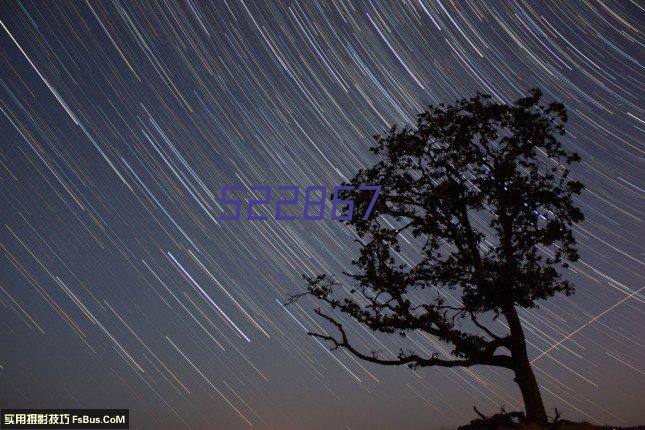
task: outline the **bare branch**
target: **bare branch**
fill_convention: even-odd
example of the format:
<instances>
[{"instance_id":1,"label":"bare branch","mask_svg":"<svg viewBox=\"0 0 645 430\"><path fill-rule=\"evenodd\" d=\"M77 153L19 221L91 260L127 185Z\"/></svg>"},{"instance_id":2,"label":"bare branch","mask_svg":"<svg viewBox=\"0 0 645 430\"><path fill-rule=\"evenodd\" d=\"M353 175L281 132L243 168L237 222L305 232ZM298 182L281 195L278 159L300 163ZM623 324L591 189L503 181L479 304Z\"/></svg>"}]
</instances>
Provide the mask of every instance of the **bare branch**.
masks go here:
<instances>
[{"instance_id":1,"label":"bare branch","mask_svg":"<svg viewBox=\"0 0 645 430\"><path fill-rule=\"evenodd\" d=\"M328 341L332 343L332 350L340 348L345 349L360 359L377 364L398 366L399 365L408 365L414 367L426 367L430 366L449 367L470 367L476 365L489 365L507 368L512 368L511 357L506 355L496 355L492 354L476 358L457 360L446 360L435 357L424 358L416 354L406 354L402 352L398 355L397 359L389 360L379 358L378 354L374 351L369 354L361 352L350 344L345 330L341 324L333 318L323 313L320 309L316 309L314 312L336 327L340 334L340 340L332 336L313 332L308 332L309 335Z\"/></svg>"}]
</instances>

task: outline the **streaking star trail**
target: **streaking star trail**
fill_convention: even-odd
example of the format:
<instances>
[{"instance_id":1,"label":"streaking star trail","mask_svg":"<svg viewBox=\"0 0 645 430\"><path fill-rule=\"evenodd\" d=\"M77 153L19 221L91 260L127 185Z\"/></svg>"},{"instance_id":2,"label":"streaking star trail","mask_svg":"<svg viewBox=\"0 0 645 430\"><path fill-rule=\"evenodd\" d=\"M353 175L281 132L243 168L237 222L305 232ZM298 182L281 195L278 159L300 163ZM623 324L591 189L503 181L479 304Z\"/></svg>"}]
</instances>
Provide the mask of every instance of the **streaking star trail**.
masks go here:
<instances>
[{"instance_id":1,"label":"streaking star trail","mask_svg":"<svg viewBox=\"0 0 645 430\"><path fill-rule=\"evenodd\" d=\"M449 429L473 419L473 406L485 413L522 408L522 398L510 378L494 368L414 369L370 365L305 334L325 330L308 300L284 307L285 297L305 290L302 275L351 271L356 252L356 232L332 218L332 202L320 203L326 216L310 221L303 214L306 187L326 186L328 192L370 164L371 137L397 124L411 124L427 104L449 103L480 91L508 103L539 86L547 100L563 101L569 114L565 143L583 158L571 173L587 187L577 201L587 219L574 228L581 258L565 274L576 284L576 295L557 297L537 309L519 310L533 364L550 415L556 406L566 419L625 426L645 423L642 403L645 380L644 213L643 4L635 1L588 0L557 2L514 0L508 2L424 0L402 2L369 0L251 2L247 0L198 1L69 1L27 2L10 0L0 3L0 408L130 408L131 429ZM401 347L397 338L383 339L341 314L342 324L353 329L359 343L395 357ZM230 210L219 194L224 187L239 187L243 210L239 221L221 220ZM275 219L275 201L295 198L287 184L301 189L293 220ZM445 357L447 348L421 332L406 339L422 352ZM267 219L253 220L243 208L266 197L258 185L271 189L271 205L257 205L253 214Z\"/></svg>"}]
</instances>

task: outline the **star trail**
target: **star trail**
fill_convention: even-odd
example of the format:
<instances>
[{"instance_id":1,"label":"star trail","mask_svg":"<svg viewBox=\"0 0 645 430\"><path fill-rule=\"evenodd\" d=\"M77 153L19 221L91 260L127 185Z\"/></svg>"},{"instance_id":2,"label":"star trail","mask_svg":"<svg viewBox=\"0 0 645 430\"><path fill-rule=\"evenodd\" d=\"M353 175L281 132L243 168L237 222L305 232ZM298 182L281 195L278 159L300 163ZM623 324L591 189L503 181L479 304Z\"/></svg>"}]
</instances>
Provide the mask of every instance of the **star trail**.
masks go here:
<instances>
[{"instance_id":1,"label":"star trail","mask_svg":"<svg viewBox=\"0 0 645 430\"><path fill-rule=\"evenodd\" d=\"M385 368L365 363L306 334L307 330L324 330L309 299L284 307L285 297L306 289L301 276L349 271L357 250L352 229L327 217L321 220L222 221L221 187L241 185L247 197L260 198L253 185L336 186L373 161L368 150L373 136L396 124L409 124L427 105L453 101L482 91L503 102L513 102L532 87L540 87L546 99L564 102L569 114L565 144L583 157L572 175L587 186L577 202L587 219L575 228L581 257L565 275L576 284L576 295L552 299L538 309L521 310L531 359L550 415L556 406L564 418L619 425L643 425L645 384L644 205L643 3L635 1L375 1L120 1L4 1L0 5L0 407L130 408L131 429L449 429L474 418L473 406L486 413L522 409L521 397L508 372L493 369ZM396 355L400 339L379 337L345 319L357 331L359 344ZM422 352L444 354L446 347L421 333L408 339Z\"/></svg>"}]
</instances>

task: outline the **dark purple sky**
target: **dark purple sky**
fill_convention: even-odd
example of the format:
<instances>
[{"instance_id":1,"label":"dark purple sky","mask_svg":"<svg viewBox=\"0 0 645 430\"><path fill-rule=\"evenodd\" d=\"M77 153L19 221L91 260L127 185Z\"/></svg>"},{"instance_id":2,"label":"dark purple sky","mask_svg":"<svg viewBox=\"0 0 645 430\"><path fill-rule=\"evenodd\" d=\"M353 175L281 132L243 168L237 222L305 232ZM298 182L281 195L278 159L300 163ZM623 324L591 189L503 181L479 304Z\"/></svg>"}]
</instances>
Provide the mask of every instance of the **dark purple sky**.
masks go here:
<instances>
[{"instance_id":1,"label":"dark purple sky","mask_svg":"<svg viewBox=\"0 0 645 430\"><path fill-rule=\"evenodd\" d=\"M473 404L488 414L503 404L508 410L521 408L521 399L509 372L476 367L469 370L384 368L357 362L343 352L331 353L304 332L317 324L310 301L284 309L284 295L305 289L299 274L347 270L355 253L354 234L335 221L215 221L223 211L216 198L224 185L336 185L370 163L370 137L396 123L407 123L429 103L450 102L482 90L505 102L515 100L533 86L541 87L547 100L561 100L569 110L567 145L584 158L572 173L588 187L578 202L588 219L576 229L581 259L568 274L578 291L570 298L557 297L537 310L521 311L536 372L548 408L558 407L566 418L621 425L644 424L645 348L643 282L643 8L633 1L497 2L430 0L413 1L264 2L242 1L127 2L117 1L1 2L0 16L0 407L130 408L132 429L254 429L440 429L470 421ZM398 351L404 342L376 337L358 328L361 345ZM440 352L442 346L419 334L408 339L427 353Z\"/></svg>"}]
</instances>

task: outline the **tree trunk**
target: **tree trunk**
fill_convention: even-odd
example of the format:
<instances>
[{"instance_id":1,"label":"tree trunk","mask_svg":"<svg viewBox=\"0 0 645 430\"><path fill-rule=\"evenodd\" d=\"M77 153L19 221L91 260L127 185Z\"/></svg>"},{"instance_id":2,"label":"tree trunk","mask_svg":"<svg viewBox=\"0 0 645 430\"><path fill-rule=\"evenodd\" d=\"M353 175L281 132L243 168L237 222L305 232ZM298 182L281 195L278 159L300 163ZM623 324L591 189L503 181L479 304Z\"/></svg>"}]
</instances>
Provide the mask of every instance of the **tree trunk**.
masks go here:
<instances>
[{"instance_id":1,"label":"tree trunk","mask_svg":"<svg viewBox=\"0 0 645 430\"><path fill-rule=\"evenodd\" d=\"M503 311L509 325L511 336L511 348L515 377L514 379L520 389L523 399L527 420L532 423L542 426L547 426L548 422L546 413L540 391L527 354L526 343L522 326L516 310L513 306Z\"/></svg>"}]
</instances>

